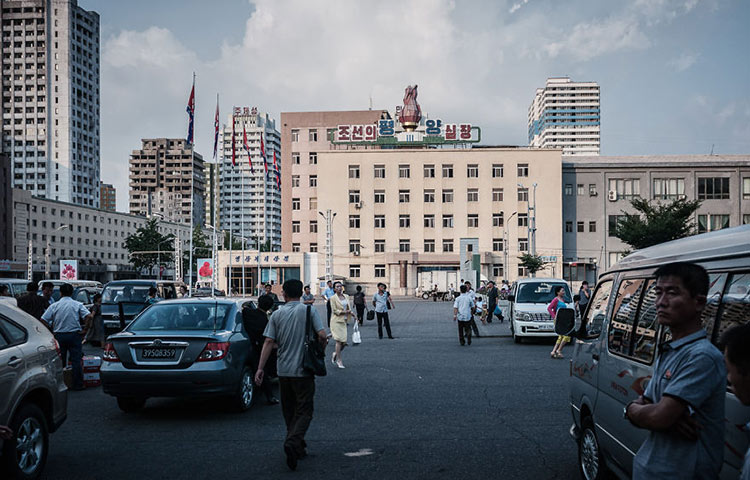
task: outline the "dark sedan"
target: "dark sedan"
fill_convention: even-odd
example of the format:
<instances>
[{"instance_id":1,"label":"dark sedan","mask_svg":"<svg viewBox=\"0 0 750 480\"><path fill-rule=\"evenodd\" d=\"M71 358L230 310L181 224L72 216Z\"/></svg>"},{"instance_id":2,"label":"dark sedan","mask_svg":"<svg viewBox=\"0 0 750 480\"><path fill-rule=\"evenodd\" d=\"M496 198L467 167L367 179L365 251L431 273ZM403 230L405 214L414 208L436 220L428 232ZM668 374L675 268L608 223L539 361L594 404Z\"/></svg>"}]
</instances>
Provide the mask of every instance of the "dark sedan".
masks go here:
<instances>
[{"instance_id":1,"label":"dark sedan","mask_svg":"<svg viewBox=\"0 0 750 480\"><path fill-rule=\"evenodd\" d=\"M224 396L239 411L247 410L252 404L254 393L251 345L242 323L242 307L256 308L250 299L185 298L157 303L142 312L121 332L109 337L104 349L101 375L104 392L116 397L120 408L127 412L142 409L148 397L165 397Z\"/></svg>"}]
</instances>

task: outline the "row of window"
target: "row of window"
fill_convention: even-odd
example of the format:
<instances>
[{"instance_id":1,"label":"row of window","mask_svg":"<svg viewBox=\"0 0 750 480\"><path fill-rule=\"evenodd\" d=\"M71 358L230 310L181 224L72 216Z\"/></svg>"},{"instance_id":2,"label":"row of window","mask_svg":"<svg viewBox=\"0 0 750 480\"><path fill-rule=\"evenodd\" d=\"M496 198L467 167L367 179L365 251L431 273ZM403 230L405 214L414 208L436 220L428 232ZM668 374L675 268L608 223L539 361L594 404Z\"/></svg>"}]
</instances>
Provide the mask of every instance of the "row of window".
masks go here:
<instances>
[{"instance_id":1,"label":"row of window","mask_svg":"<svg viewBox=\"0 0 750 480\"><path fill-rule=\"evenodd\" d=\"M441 196L442 203L454 203L454 189L441 189ZM479 202L479 189L473 188L466 189L466 202ZM436 198L436 194L434 189L423 189L423 203L434 203ZM348 198L350 204L357 204L361 203L362 199L360 190L349 190ZM373 195L373 202L377 204L382 204L386 202L386 194L385 190L374 190ZM400 189L398 195L398 203L410 203L411 193L410 189ZM504 188L492 188L492 202L500 202L504 200ZM528 202L528 189L520 187L517 191L517 198L519 202ZM315 181L317 185L317 177Z\"/></svg>"},{"instance_id":2,"label":"row of window","mask_svg":"<svg viewBox=\"0 0 750 480\"><path fill-rule=\"evenodd\" d=\"M697 200L730 199L730 179L726 177L703 177L697 179ZM672 200L685 196L685 179L679 178L653 178L653 199L664 200ZM618 199L624 199L628 200L640 196L640 180L636 178L622 178L620 179L609 179L608 183L609 191L616 192ZM750 177L742 177L742 199L750 199ZM565 195L573 195L573 184L565 184ZM584 195L584 184L577 184L576 195ZM589 184L589 195L596 195L596 184Z\"/></svg>"},{"instance_id":3,"label":"row of window","mask_svg":"<svg viewBox=\"0 0 750 480\"><path fill-rule=\"evenodd\" d=\"M730 227L730 214L699 214L697 217L697 227L698 233L704 233L724 229ZM613 237L619 221L625 218L625 215L608 215L608 225L609 227L608 236ZM742 214L742 225L750 224L750 214ZM581 230L583 222L578 222L579 233L584 230ZM572 222L566 222L566 232L567 230L567 224ZM590 222L590 224L596 222ZM594 229L596 228L594 224Z\"/></svg>"},{"instance_id":4,"label":"row of window","mask_svg":"<svg viewBox=\"0 0 750 480\"><path fill-rule=\"evenodd\" d=\"M432 164L427 164L423 166L423 178L436 178L436 165ZM398 165L398 178L411 178L411 165L406 164ZM348 177L351 179L357 179L361 178L361 165L349 165L348 170ZM492 178L502 178L504 175L504 164L492 164L491 171ZM479 164L468 164L466 172L467 178L479 178ZM454 178L454 166L451 164L443 164L441 167L442 178ZM386 178L386 165L373 165L374 178ZM528 164L517 164L517 177L528 177L529 173L529 168Z\"/></svg>"},{"instance_id":5,"label":"row of window","mask_svg":"<svg viewBox=\"0 0 750 480\"><path fill-rule=\"evenodd\" d=\"M435 253L437 246L437 240L433 239L425 239L423 243L423 253ZM455 253L454 239L441 239L442 253ZM362 247L359 239L353 239L349 241L349 252L356 256L360 255ZM403 253L408 253L412 251L411 239L399 239L398 252ZM386 253L386 240L382 239L375 239L373 245L373 253ZM500 238L492 238L492 251L497 252L503 252L504 248L504 241ZM518 250L524 252L529 250L529 243L528 238L518 238ZM292 243L292 252L301 252L301 245L298 243ZM318 252L318 247L317 243L311 243L308 250L310 252Z\"/></svg>"}]
</instances>

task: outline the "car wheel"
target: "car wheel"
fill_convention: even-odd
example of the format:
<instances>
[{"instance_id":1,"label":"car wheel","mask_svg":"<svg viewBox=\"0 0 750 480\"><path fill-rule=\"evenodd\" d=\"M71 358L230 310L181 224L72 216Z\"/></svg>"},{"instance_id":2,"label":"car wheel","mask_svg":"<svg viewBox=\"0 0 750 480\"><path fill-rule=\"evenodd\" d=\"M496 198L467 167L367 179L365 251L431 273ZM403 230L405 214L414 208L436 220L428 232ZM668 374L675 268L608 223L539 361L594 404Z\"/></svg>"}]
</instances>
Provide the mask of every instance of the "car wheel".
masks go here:
<instances>
[{"instance_id":1,"label":"car wheel","mask_svg":"<svg viewBox=\"0 0 750 480\"><path fill-rule=\"evenodd\" d=\"M586 480L600 480L606 477L606 466L603 460L597 437L594 430L594 425L591 417L585 417L582 421L582 429L580 437L578 441L578 451L579 469L582 477Z\"/></svg>"},{"instance_id":2,"label":"car wheel","mask_svg":"<svg viewBox=\"0 0 750 480\"><path fill-rule=\"evenodd\" d=\"M232 407L235 411L242 412L248 410L252 405L254 398L255 388L253 376L251 368L247 366L243 369L237 393L235 395L231 400Z\"/></svg>"},{"instance_id":3,"label":"car wheel","mask_svg":"<svg viewBox=\"0 0 750 480\"><path fill-rule=\"evenodd\" d=\"M430 296L429 293L425 292L422 295L422 299L427 300L428 300Z\"/></svg>"},{"instance_id":4,"label":"car wheel","mask_svg":"<svg viewBox=\"0 0 750 480\"><path fill-rule=\"evenodd\" d=\"M140 397L127 397L117 396L117 402L118 406L123 412L130 413L134 413L140 411L144 407L146 402L146 398Z\"/></svg>"},{"instance_id":5,"label":"car wheel","mask_svg":"<svg viewBox=\"0 0 750 480\"><path fill-rule=\"evenodd\" d=\"M45 466L49 445L49 439L46 419L40 408L33 404L26 404L21 407L13 418L9 425L14 433L11 439L3 442L2 463L3 478L26 479L35 479L40 476Z\"/></svg>"}]
</instances>

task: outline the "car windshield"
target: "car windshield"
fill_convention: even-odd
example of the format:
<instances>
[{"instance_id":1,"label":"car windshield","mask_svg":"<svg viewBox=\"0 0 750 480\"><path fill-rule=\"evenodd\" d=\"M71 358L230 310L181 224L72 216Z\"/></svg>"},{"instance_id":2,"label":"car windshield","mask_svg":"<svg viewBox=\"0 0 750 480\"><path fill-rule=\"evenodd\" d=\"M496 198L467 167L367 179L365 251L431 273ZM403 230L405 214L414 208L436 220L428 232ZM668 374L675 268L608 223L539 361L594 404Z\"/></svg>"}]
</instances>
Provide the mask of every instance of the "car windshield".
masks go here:
<instances>
[{"instance_id":1,"label":"car windshield","mask_svg":"<svg viewBox=\"0 0 750 480\"><path fill-rule=\"evenodd\" d=\"M227 304L187 303L177 303L167 302L152 305L138 317L133 322L127 329L132 332L145 332L181 330L220 330L225 328L232 306Z\"/></svg>"},{"instance_id":2,"label":"car windshield","mask_svg":"<svg viewBox=\"0 0 750 480\"><path fill-rule=\"evenodd\" d=\"M108 285L104 290L102 294L102 303L107 304L113 304L121 302L132 303L145 303L150 286L149 284L135 285L125 284L127 285Z\"/></svg>"},{"instance_id":3,"label":"car windshield","mask_svg":"<svg viewBox=\"0 0 750 480\"><path fill-rule=\"evenodd\" d=\"M567 304L573 302L567 284L556 282L535 282L533 283L523 283L519 284L518 291L515 301L517 303L533 303L546 304L552 301L555 296L554 291L557 286L562 286L565 292L564 301Z\"/></svg>"}]
</instances>

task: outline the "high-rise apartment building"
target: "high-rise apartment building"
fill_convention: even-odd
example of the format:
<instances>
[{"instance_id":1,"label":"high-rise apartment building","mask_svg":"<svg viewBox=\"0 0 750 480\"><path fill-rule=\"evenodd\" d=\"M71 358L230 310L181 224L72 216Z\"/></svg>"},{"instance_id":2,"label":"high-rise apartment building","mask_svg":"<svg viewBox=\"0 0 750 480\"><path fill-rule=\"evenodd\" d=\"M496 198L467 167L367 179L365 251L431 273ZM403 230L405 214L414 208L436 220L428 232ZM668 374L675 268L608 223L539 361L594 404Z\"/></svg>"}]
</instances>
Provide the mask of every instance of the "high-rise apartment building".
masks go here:
<instances>
[{"instance_id":1,"label":"high-rise apartment building","mask_svg":"<svg viewBox=\"0 0 750 480\"><path fill-rule=\"evenodd\" d=\"M100 37L99 14L78 7L76 0L3 0L0 15L2 50L2 150L10 157L14 186L50 199L98 208L100 204Z\"/></svg>"},{"instance_id":2,"label":"high-rise apartment building","mask_svg":"<svg viewBox=\"0 0 750 480\"><path fill-rule=\"evenodd\" d=\"M106 184L102 183L100 186L100 205L102 210L112 211L116 211L116 190L114 186L110 184Z\"/></svg>"},{"instance_id":3,"label":"high-rise apartment building","mask_svg":"<svg viewBox=\"0 0 750 480\"><path fill-rule=\"evenodd\" d=\"M264 243L269 241L272 249L277 252L281 247L281 192L276 180L274 165L274 158L282 173L286 164L281 160L279 134L274 120L266 113L259 113L256 108L242 107L235 107L227 119L227 124L223 125L220 137L222 156L219 175L220 189L220 230L231 231L234 237L244 237L249 245L254 245L258 238ZM261 133L267 162L267 175L261 148Z\"/></svg>"},{"instance_id":4,"label":"high-rise apartment building","mask_svg":"<svg viewBox=\"0 0 750 480\"><path fill-rule=\"evenodd\" d=\"M382 115L389 115L382 110L364 110L360 111L299 112L281 112L281 141L284 166L290 166L282 170L282 193L281 197L282 213L282 250L289 251L317 252L319 248L318 237L319 224L322 232L325 227L325 222L318 213L318 153L337 149L331 142L331 137L338 125L357 125L376 124ZM365 146L341 146L340 148L352 150L378 148Z\"/></svg>"},{"instance_id":5,"label":"high-rise apartment building","mask_svg":"<svg viewBox=\"0 0 750 480\"><path fill-rule=\"evenodd\" d=\"M548 78L545 87L537 89L535 97L528 110L528 130L529 146L543 148L563 148L563 155L600 155L600 86L595 82L573 82L567 76L557 78Z\"/></svg>"},{"instance_id":6,"label":"high-rise apartment building","mask_svg":"<svg viewBox=\"0 0 750 480\"><path fill-rule=\"evenodd\" d=\"M205 184L204 163L201 155L193 151L194 147L183 138L174 139L164 138L142 139L142 149L132 151L130 159L130 213L149 217L155 214L169 221L189 224L202 225L205 219ZM191 190L192 194L192 220L190 215L191 207Z\"/></svg>"},{"instance_id":7,"label":"high-rise apartment building","mask_svg":"<svg viewBox=\"0 0 750 480\"><path fill-rule=\"evenodd\" d=\"M0 213L0 260L6 259L10 259L12 254L12 236L13 232L12 225L12 212L13 204L10 167L10 161L6 155L0 153L0 207L2 210Z\"/></svg>"}]
</instances>

